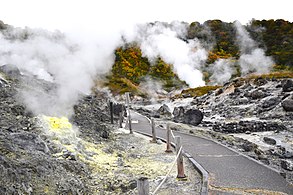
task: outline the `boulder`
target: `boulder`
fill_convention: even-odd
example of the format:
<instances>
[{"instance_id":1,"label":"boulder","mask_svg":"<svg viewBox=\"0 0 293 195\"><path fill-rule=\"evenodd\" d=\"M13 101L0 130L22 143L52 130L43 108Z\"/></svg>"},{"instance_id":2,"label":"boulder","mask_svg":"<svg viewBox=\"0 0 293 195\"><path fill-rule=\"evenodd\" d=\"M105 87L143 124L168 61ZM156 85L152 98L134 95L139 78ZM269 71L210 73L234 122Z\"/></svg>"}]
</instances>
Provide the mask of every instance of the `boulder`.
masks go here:
<instances>
[{"instance_id":1,"label":"boulder","mask_svg":"<svg viewBox=\"0 0 293 195\"><path fill-rule=\"evenodd\" d=\"M264 98L266 95L265 93L260 90L255 90L250 93L250 97L255 100L258 99Z\"/></svg>"},{"instance_id":2,"label":"boulder","mask_svg":"<svg viewBox=\"0 0 293 195\"><path fill-rule=\"evenodd\" d=\"M196 109L191 109L189 110L188 110L184 113L183 120L184 123L193 125L197 126L196 125L200 124L203 118L203 114L200 110Z\"/></svg>"},{"instance_id":3,"label":"boulder","mask_svg":"<svg viewBox=\"0 0 293 195\"><path fill-rule=\"evenodd\" d=\"M255 150L257 147L257 145L246 140L244 140L241 146L239 146L243 148L245 152L249 152Z\"/></svg>"},{"instance_id":4,"label":"boulder","mask_svg":"<svg viewBox=\"0 0 293 195\"><path fill-rule=\"evenodd\" d=\"M10 64L7 64L0 66L0 71L4 73L6 75L13 78L20 76L21 74L17 66Z\"/></svg>"},{"instance_id":5,"label":"boulder","mask_svg":"<svg viewBox=\"0 0 293 195\"><path fill-rule=\"evenodd\" d=\"M179 107L175 107L173 111L173 115L175 119L178 119L183 117L184 115L184 111L185 111L183 107L181 106Z\"/></svg>"},{"instance_id":6,"label":"boulder","mask_svg":"<svg viewBox=\"0 0 293 195\"><path fill-rule=\"evenodd\" d=\"M288 112L292 112L293 110L293 99L287 99L283 101L282 104L283 109Z\"/></svg>"},{"instance_id":7,"label":"boulder","mask_svg":"<svg viewBox=\"0 0 293 195\"><path fill-rule=\"evenodd\" d=\"M272 138L266 137L264 137L263 140L264 142L270 145L276 145L276 140Z\"/></svg>"},{"instance_id":8,"label":"boulder","mask_svg":"<svg viewBox=\"0 0 293 195\"><path fill-rule=\"evenodd\" d=\"M247 104L249 101L249 99L245 97L240 98L238 100L240 105L241 104Z\"/></svg>"},{"instance_id":9,"label":"boulder","mask_svg":"<svg viewBox=\"0 0 293 195\"><path fill-rule=\"evenodd\" d=\"M169 107L167 106L169 105L164 104L158 109L158 113L161 115L164 115L171 116L171 111Z\"/></svg>"},{"instance_id":10,"label":"boulder","mask_svg":"<svg viewBox=\"0 0 293 195\"><path fill-rule=\"evenodd\" d=\"M279 97L273 97L269 98L263 101L262 106L262 108L267 108L272 107L280 103L281 101Z\"/></svg>"},{"instance_id":11,"label":"boulder","mask_svg":"<svg viewBox=\"0 0 293 195\"><path fill-rule=\"evenodd\" d=\"M283 92L289 92L293 91L293 81L288 79L289 80L286 80L283 82L282 89Z\"/></svg>"}]
</instances>

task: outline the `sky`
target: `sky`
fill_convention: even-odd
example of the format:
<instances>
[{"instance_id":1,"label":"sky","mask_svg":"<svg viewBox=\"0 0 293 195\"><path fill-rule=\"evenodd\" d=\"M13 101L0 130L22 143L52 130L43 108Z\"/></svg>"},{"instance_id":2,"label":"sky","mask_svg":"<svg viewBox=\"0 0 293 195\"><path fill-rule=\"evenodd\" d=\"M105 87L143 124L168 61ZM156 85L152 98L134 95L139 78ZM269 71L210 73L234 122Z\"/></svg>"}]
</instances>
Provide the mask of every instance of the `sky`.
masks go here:
<instances>
[{"instance_id":1,"label":"sky","mask_svg":"<svg viewBox=\"0 0 293 195\"><path fill-rule=\"evenodd\" d=\"M50 30L58 29L62 31L84 31L104 33L109 33L113 30L124 29L136 23L141 23L157 21L171 22L175 20L189 22L198 21L202 23L207 20L214 19L219 19L226 22L233 22L237 20L244 24L248 23L252 18L259 19L284 19L293 22L292 5L292 0L281 0L277 1L273 0L208 0L148 0L144 1L140 0L106 0L102 1L96 0L6 0L0 0L1 4L0 20L16 27L21 27L44 28Z\"/></svg>"}]
</instances>

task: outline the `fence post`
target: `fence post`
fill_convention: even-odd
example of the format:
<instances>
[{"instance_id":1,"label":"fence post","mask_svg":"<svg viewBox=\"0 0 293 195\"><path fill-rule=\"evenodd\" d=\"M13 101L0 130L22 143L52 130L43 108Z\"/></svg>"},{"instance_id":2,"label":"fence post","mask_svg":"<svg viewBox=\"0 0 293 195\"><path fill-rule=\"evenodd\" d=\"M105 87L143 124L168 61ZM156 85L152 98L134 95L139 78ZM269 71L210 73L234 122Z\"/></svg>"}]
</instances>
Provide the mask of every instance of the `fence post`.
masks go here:
<instances>
[{"instance_id":1,"label":"fence post","mask_svg":"<svg viewBox=\"0 0 293 195\"><path fill-rule=\"evenodd\" d=\"M142 177L138 179L137 183L138 195L149 195L149 183L148 178L144 177Z\"/></svg>"},{"instance_id":2,"label":"fence post","mask_svg":"<svg viewBox=\"0 0 293 195\"><path fill-rule=\"evenodd\" d=\"M111 101L109 102L110 112L111 120L111 124L114 124L113 115L113 102Z\"/></svg>"},{"instance_id":3,"label":"fence post","mask_svg":"<svg viewBox=\"0 0 293 195\"><path fill-rule=\"evenodd\" d=\"M119 128L122 128L123 118L123 111L119 112Z\"/></svg>"},{"instance_id":4,"label":"fence post","mask_svg":"<svg viewBox=\"0 0 293 195\"><path fill-rule=\"evenodd\" d=\"M166 145L167 143L167 148L165 152L169 152L167 153L172 152L171 147L170 138L171 134L170 125L169 123L166 124L167 133L167 137L166 141L167 139Z\"/></svg>"},{"instance_id":5,"label":"fence post","mask_svg":"<svg viewBox=\"0 0 293 195\"><path fill-rule=\"evenodd\" d=\"M183 157L182 153L182 149L180 150L181 146L182 148L181 142L181 137L179 136L175 136L176 149L176 153L178 156L179 151L180 153L177 160L177 178L186 178L185 174L184 173Z\"/></svg>"},{"instance_id":6,"label":"fence post","mask_svg":"<svg viewBox=\"0 0 293 195\"><path fill-rule=\"evenodd\" d=\"M153 143L157 143L156 133L155 126L155 122L153 118L152 117L151 122L152 134L152 138L151 142Z\"/></svg>"},{"instance_id":7,"label":"fence post","mask_svg":"<svg viewBox=\"0 0 293 195\"><path fill-rule=\"evenodd\" d=\"M130 133L131 134L133 134L131 123L131 119L130 108L130 101L129 92L126 92L125 96L126 94L126 100L127 114L128 122Z\"/></svg>"}]
</instances>

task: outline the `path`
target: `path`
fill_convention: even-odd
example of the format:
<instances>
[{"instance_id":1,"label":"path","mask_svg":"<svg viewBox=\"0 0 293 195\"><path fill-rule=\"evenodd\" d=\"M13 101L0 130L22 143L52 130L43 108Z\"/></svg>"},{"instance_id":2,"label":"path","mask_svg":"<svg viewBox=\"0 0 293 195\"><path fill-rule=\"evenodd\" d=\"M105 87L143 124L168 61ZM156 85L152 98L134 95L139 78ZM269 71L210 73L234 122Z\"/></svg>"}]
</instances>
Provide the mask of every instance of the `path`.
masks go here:
<instances>
[{"instance_id":1,"label":"path","mask_svg":"<svg viewBox=\"0 0 293 195\"><path fill-rule=\"evenodd\" d=\"M251 159L213 141L187 134L176 132L173 133L176 135L181 136L182 143L184 151L188 153L200 164L208 171L210 179L209 183L214 189L209 191L209 194L221 194L219 189L229 188L230 189L261 190L256 194L266 194L269 193L263 190L282 192L293 195L293 186L288 183L280 174L265 166ZM134 112L131 113L133 122L132 125L133 130L140 132L151 134L151 127L148 119ZM166 132L164 129L156 128L157 136L164 138L166 137Z\"/></svg>"}]
</instances>

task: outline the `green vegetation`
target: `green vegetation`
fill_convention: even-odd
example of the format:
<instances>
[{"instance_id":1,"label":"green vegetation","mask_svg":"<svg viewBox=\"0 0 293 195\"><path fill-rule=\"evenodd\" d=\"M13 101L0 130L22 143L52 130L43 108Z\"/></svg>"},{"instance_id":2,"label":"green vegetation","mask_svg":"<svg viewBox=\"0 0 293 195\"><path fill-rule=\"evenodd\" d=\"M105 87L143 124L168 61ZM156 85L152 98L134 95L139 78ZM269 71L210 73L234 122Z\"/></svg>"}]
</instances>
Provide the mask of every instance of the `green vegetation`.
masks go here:
<instances>
[{"instance_id":1,"label":"green vegetation","mask_svg":"<svg viewBox=\"0 0 293 195\"><path fill-rule=\"evenodd\" d=\"M257 75L259 74L252 74L248 76L245 78L243 79L250 79L248 80L255 79L261 79L259 78L266 79L271 79L275 78L276 79L289 78L293 78L293 72L291 71L282 71L278 72L270 72L272 73Z\"/></svg>"},{"instance_id":2,"label":"green vegetation","mask_svg":"<svg viewBox=\"0 0 293 195\"><path fill-rule=\"evenodd\" d=\"M152 65L147 58L143 56L139 46L135 43L125 43L125 45L116 49L115 54L115 62L110 73L107 77L106 86L115 94L123 93L129 91L135 94L142 95L146 94L140 87L141 83L147 81L151 78L152 81L157 81L162 85L165 90L170 91L174 89L179 89L187 85L182 82L172 70L172 64L168 64L159 57ZM233 78L237 77L241 75L240 68L237 63L240 53L236 38L236 31L233 23L229 23L218 20L209 20L201 24L198 22L192 22L187 29L187 34L179 37L181 39L188 42L190 40L196 38L200 41L203 47L209 51L208 59L201 68L206 83L209 83L211 72L209 65L220 59L232 59L235 63L235 72ZM245 26L251 37L256 42L258 47L263 48L267 56L272 56L275 62L273 69L275 73L269 74L276 78L284 76L292 78L293 66L293 23L281 19L277 20L253 20L249 24ZM24 39L31 34L25 30L21 37L11 36L11 39ZM5 32L9 26L0 20L0 31Z\"/></svg>"},{"instance_id":3,"label":"green vegetation","mask_svg":"<svg viewBox=\"0 0 293 195\"><path fill-rule=\"evenodd\" d=\"M275 61L279 66L278 68L286 69L293 66L293 23L279 19L280 20L252 20L250 24L244 27L249 32L252 39L256 41L259 45L258 46L266 51L266 56L272 56ZM239 55L239 49L237 45L236 38L236 32L233 23L227 23L220 20L209 20L201 24L195 22L191 23L189 27L188 32L187 38L191 39L196 38L200 39L203 43L207 42L215 44L211 50L207 64L213 63L216 59L223 58L233 57L238 59Z\"/></svg>"},{"instance_id":4,"label":"green vegetation","mask_svg":"<svg viewBox=\"0 0 293 195\"><path fill-rule=\"evenodd\" d=\"M146 94L141 88L140 90L139 84L150 78L155 81L158 81L163 84L163 86L166 90L170 90L182 87L185 83L179 80L176 74L172 70L172 66L166 63L160 58L157 59L155 63L151 65L147 58L142 56L140 48L133 44L124 48L122 47L118 48L115 53L116 58L111 73L108 77L108 81L106 84L109 88L114 94L122 94L126 92L130 92L134 94L143 96Z\"/></svg>"},{"instance_id":5,"label":"green vegetation","mask_svg":"<svg viewBox=\"0 0 293 195\"><path fill-rule=\"evenodd\" d=\"M248 29L254 40L260 43L262 43L261 47L267 48L266 55L273 57L277 64L282 65L289 66L293 67L293 23L279 19L280 20L252 20L250 26L249 24Z\"/></svg>"},{"instance_id":6,"label":"green vegetation","mask_svg":"<svg viewBox=\"0 0 293 195\"><path fill-rule=\"evenodd\" d=\"M182 97L191 96L189 97L202 96L210 92L211 91L213 91L223 86L201 86L203 87L191 88L187 89L182 91L180 95Z\"/></svg>"}]
</instances>

